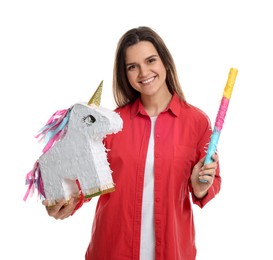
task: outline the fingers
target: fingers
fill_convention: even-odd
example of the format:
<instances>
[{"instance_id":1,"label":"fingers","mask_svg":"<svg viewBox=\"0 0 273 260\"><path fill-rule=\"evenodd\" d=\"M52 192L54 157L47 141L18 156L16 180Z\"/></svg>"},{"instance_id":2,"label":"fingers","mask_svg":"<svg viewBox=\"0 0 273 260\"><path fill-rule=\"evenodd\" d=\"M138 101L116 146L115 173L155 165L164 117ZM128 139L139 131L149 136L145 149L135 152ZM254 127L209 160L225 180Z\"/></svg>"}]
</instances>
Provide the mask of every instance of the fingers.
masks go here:
<instances>
[{"instance_id":1,"label":"fingers","mask_svg":"<svg viewBox=\"0 0 273 260\"><path fill-rule=\"evenodd\" d=\"M45 204L48 215L55 218L56 219L64 219L70 216L71 216L72 213L78 202L78 197L72 197L68 200L63 200L57 201L55 205L49 205L48 201L47 200L43 201L43 204L44 206Z\"/></svg>"},{"instance_id":2,"label":"fingers","mask_svg":"<svg viewBox=\"0 0 273 260\"><path fill-rule=\"evenodd\" d=\"M215 174L204 174L200 173L199 177L199 181L203 183L212 184L214 180Z\"/></svg>"},{"instance_id":3,"label":"fingers","mask_svg":"<svg viewBox=\"0 0 273 260\"><path fill-rule=\"evenodd\" d=\"M63 219L69 217L70 217L74 210L79 200L79 198L77 197L73 197L67 202L69 203L64 204L62 207L59 212L60 213L59 218L59 219Z\"/></svg>"},{"instance_id":4,"label":"fingers","mask_svg":"<svg viewBox=\"0 0 273 260\"><path fill-rule=\"evenodd\" d=\"M214 162L218 162L219 161L219 157L217 153L214 153L212 156L212 158Z\"/></svg>"},{"instance_id":5,"label":"fingers","mask_svg":"<svg viewBox=\"0 0 273 260\"><path fill-rule=\"evenodd\" d=\"M212 156L213 162L202 166L201 169L201 171L199 173L199 180L202 182L211 184L212 183L213 183L214 178L216 174L217 164L217 163L219 159L217 154L215 154Z\"/></svg>"}]
</instances>

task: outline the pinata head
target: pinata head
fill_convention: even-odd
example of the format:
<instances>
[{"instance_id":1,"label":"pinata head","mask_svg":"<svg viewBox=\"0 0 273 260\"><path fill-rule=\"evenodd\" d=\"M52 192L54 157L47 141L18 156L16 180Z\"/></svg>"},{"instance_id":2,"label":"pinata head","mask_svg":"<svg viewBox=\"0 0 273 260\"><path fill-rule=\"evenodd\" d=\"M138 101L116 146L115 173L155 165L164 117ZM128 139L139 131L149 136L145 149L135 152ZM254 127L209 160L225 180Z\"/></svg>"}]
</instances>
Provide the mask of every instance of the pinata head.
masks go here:
<instances>
[{"instance_id":1,"label":"pinata head","mask_svg":"<svg viewBox=\"0 0 273 260\"><path fill-rule=\"evenodd\" d=\"M97 88L95 92L89 101L88 104L89 105L93 104L99 107L100 106L101 98L103 83L103 79L100 84Z\"/></svg>"}]
</instances>

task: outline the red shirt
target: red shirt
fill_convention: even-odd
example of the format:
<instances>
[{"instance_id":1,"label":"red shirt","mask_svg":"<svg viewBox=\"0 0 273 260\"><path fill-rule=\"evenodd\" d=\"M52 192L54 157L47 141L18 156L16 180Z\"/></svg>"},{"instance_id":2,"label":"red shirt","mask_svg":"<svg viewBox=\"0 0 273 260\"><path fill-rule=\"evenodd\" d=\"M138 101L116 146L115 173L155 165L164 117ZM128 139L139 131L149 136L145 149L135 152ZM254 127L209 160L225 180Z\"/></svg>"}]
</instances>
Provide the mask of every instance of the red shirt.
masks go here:
<instances>
[{"instance_id":1,"label":"red shirt","mask_svg":"<svg viewBox=\"0 0 273 260\"><path fill-rule=\"evenodd\" d=\"M206 196L200 200L191 195L192 189L190 182L190 176L194 165L204 156L212 131L208 117L199 109L180 100L175 94L166 110L159 114L155 125L154 142L154 214L155 236L155 254L156 260L194 260L196 256L195 233L191 201L201 207L202 207L219 192L221 180L219 173L219 166L213 184ZM105 142L106 149L110 149L108 157L116 189L114 192L100 196L97 206L92 229L91 240L86 253L86 260L139 260L140 244L141 218L143 185L146 157L151 127L151 121L139 99L134 102L116 110L123 119L123 131L106 137Z\"/></svg>"}]
</instances>

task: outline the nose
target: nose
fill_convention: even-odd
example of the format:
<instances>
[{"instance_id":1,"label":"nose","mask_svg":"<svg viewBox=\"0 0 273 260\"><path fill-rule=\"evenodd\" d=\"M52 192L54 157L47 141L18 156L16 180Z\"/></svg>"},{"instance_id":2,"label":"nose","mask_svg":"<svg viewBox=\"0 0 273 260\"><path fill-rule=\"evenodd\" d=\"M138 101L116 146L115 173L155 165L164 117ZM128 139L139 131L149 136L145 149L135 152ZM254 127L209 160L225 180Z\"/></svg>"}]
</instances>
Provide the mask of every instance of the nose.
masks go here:
<instances>
[{"instance_id":1,"label":"nose","mask_svg":"<svg viewBox=\"0 0 273 260\"><path fill-rule=\"evenodd\" d=\"M141 77L145 77L147 75L148 71L148 67L144 65L142 65L141 67L140 65L139 74Z\"/></svg>"}]
</instances>

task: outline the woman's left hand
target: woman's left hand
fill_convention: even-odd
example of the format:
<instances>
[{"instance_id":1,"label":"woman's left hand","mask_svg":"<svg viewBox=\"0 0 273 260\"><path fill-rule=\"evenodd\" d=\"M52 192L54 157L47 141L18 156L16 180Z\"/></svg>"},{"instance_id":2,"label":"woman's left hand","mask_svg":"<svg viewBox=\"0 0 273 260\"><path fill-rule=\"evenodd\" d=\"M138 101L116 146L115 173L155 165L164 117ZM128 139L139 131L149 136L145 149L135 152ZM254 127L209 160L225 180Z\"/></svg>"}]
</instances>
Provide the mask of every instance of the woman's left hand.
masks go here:
<instances>
[{"instance_id":1,"label":"woman's left hand","mask_svg":"<svg viewBox=\"0 0 273 260\"><path fill-rule=\"evenodd\" d=\"M194 194L197 198L202 198L207 194L208 190L211 186L213 183L216 172L218 161L219 159L217 154L212 155L213 162L211 163L207 163L209 164L204 165L205 157L202 158L194 167L192 171L191 177L191 181Z\"/></svg>"}]
</instances>

